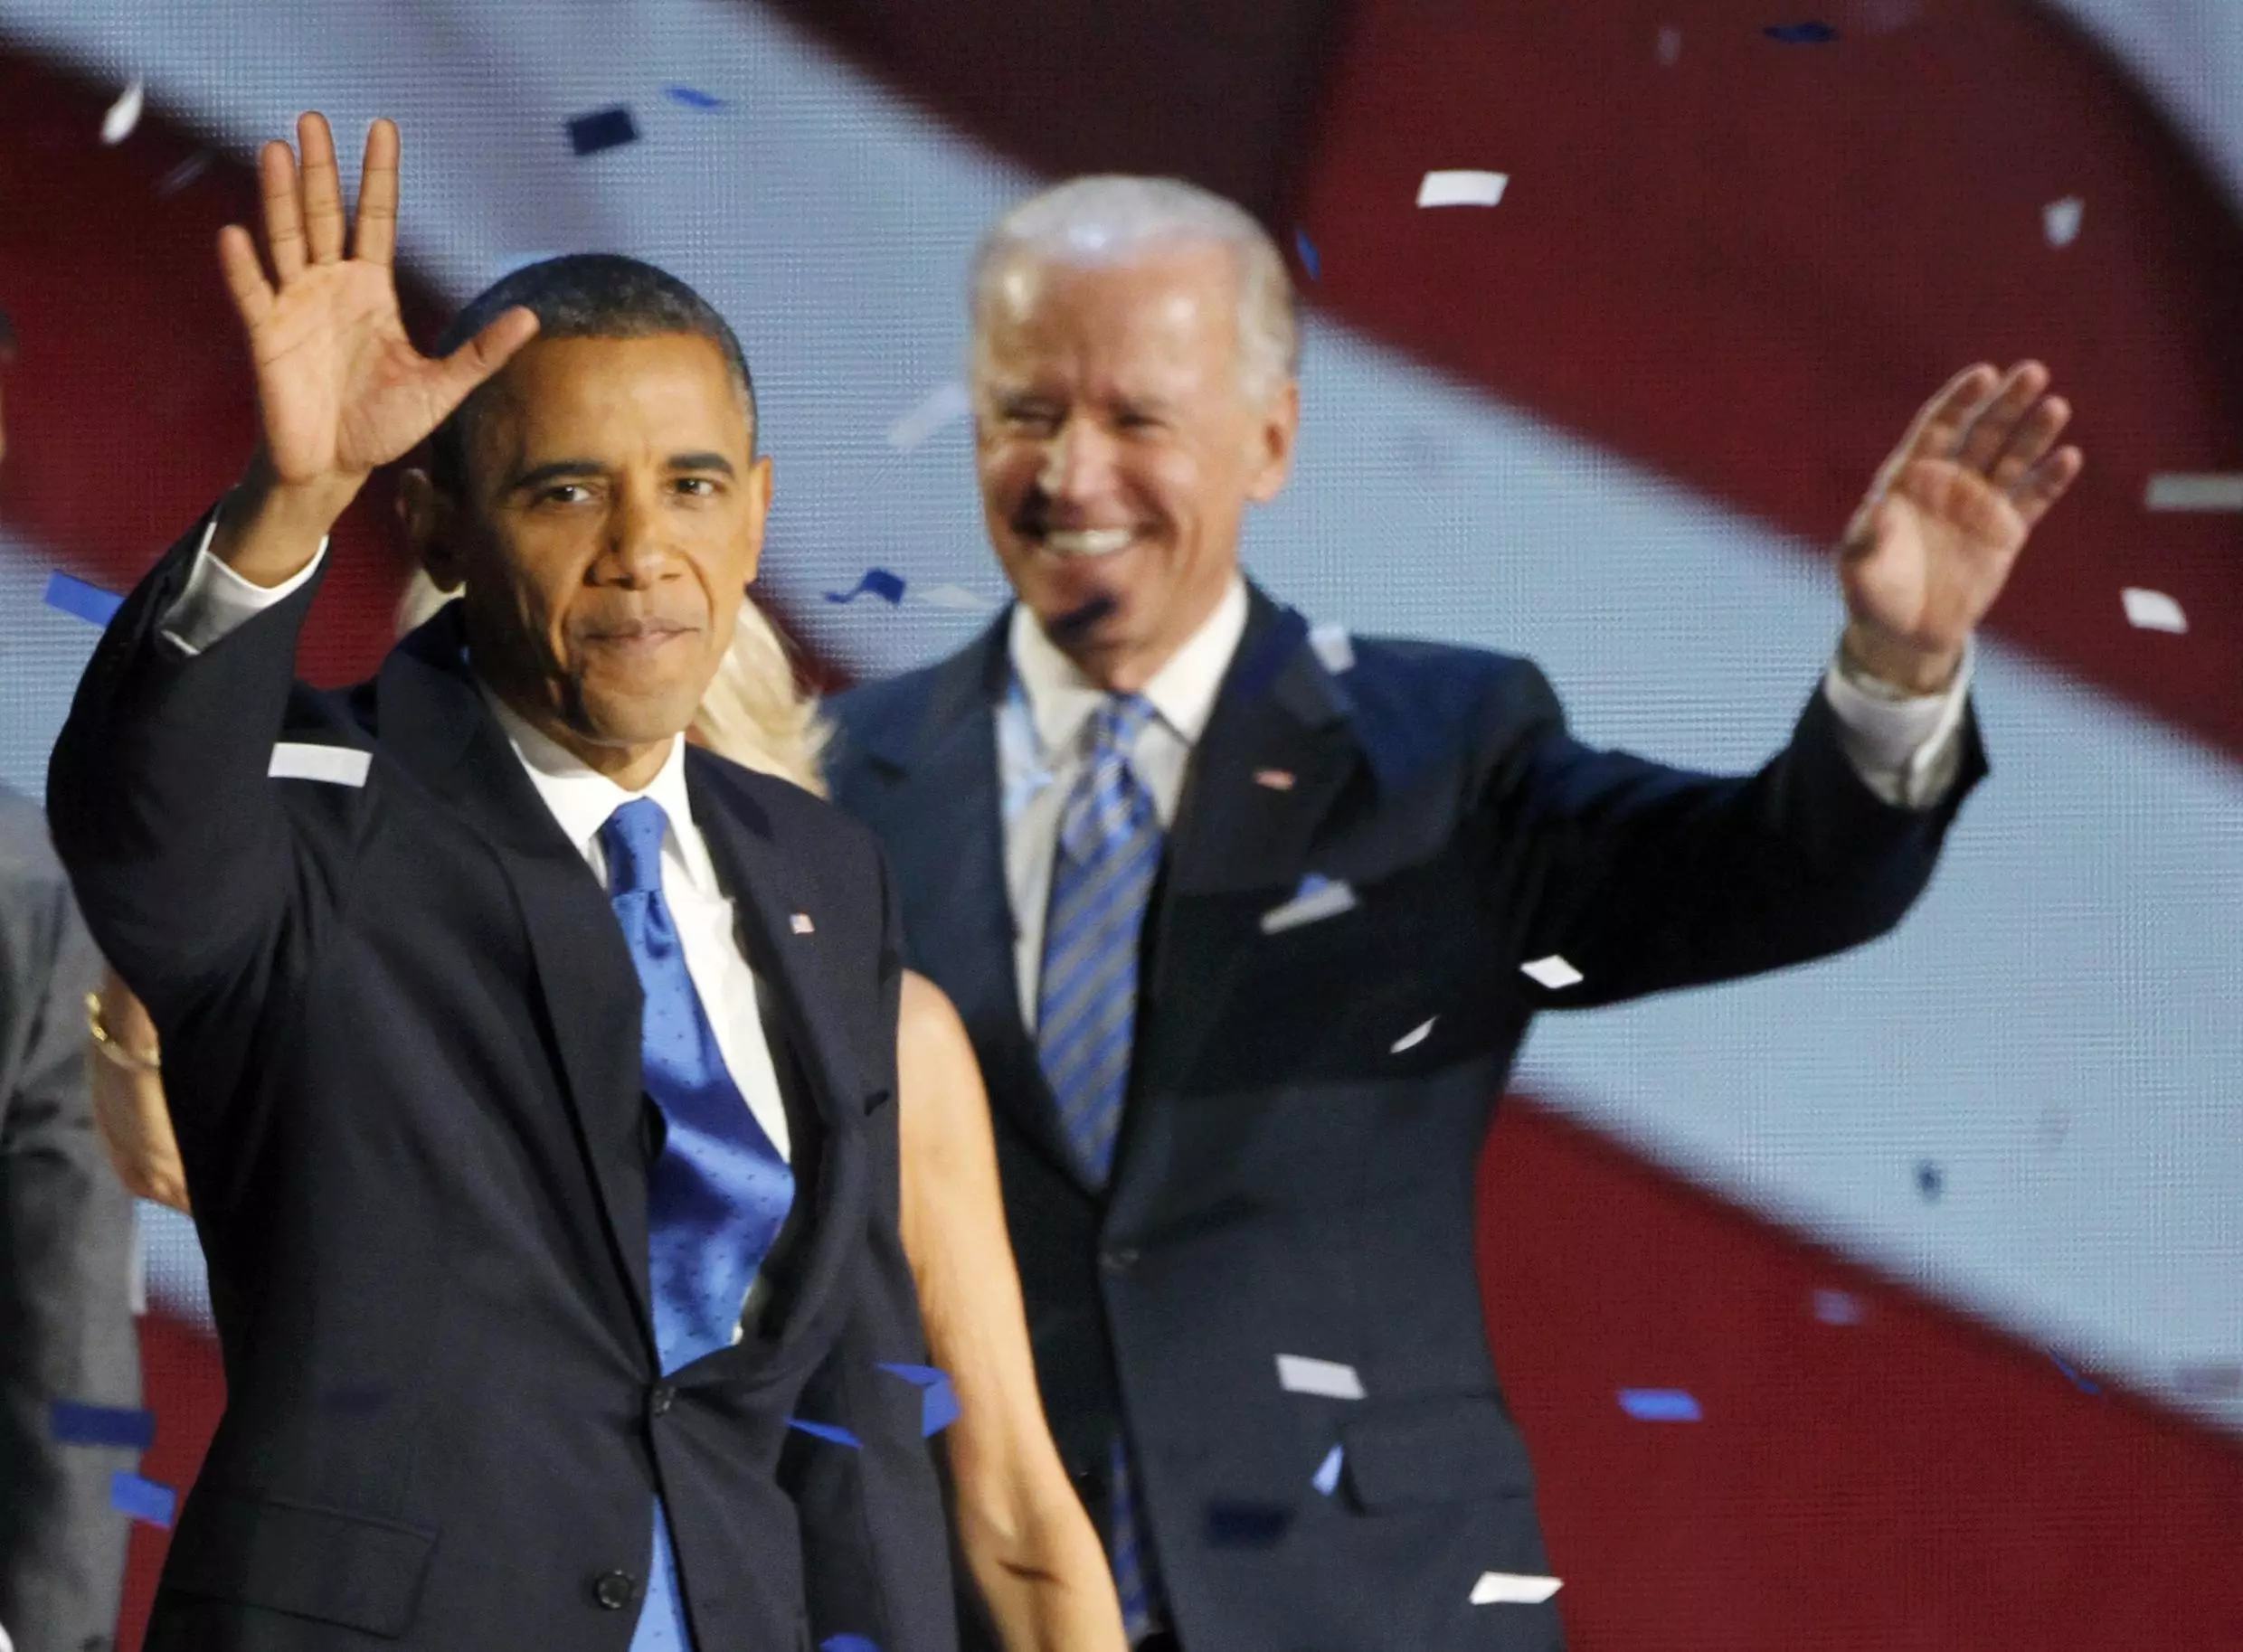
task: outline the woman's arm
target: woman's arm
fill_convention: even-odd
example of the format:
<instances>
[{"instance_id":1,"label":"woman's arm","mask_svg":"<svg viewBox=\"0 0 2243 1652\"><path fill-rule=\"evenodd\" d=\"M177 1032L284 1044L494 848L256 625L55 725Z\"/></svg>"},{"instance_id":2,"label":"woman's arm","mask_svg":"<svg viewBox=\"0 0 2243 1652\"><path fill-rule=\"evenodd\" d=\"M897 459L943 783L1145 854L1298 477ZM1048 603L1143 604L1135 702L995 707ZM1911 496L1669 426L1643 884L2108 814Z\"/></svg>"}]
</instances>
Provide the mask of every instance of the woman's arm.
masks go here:
<instances>
[{"instance_id":1,"label":"woman's arm","mask_svg":"<svg viewBox=\"0 0 2243 1652\"><path fill-rule=\"evenodd\" d=\"M111 1163L123 1184L132 1194L187 1213L189 1205L184 1170L163 1088L156 1034L147 1011L112 969L104 972L96 1008L94 1044L90 1063L90 1081L95 1122Z\"/></svg>"},{"instance_id":2,"label":"woman's arm","mask_svg":"<svg viewBox=\"0 0 2243 1652\"><path fill-rule=\"evenodd\" d=\"M902 1226L932 1361L951 1377L961 1413L945 1435L956 1494L961 1547L1008 1652L1122 1652L1126 1644L1112 1580L1101 1545L1052 1442L1038 1393L1017 1277L1004 1219L986 1093L966 1032L942 990L914 973L904 981L899 1046Z\"/></svg>"}]
</instances>

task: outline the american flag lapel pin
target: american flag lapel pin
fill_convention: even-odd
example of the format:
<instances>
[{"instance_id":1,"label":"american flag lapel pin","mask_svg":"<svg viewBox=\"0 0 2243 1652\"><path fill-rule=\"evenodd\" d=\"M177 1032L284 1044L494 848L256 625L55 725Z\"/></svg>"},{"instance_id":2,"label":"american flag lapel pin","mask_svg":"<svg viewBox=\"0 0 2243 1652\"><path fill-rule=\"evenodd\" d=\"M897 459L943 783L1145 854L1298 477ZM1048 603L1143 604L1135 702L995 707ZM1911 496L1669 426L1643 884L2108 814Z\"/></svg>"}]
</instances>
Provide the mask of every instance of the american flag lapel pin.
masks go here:
<instances>
[{"instance_id":1,"label":"american flag lapel pin","mask_svg":"<svg viewBox=\"0 0 2243 1652\"><path fill-rule=\"evenodd\" d=\"M798 911L790 915L790 929L795 935L808 935L814 932L814 924L809 915L806 912Z\"/></svg>"},{"instance_id":2,"label":"american flag lapel pin","mask_svg":"<svg viewBox=\"0 0 2243 1652\"><path fill-rule=\"evenodd\" d=\"M1295 777L1292 771L1272 768L1263 768L1254 771L1253 779L1256 784L1267 788L1279 791L1289 791L1295 785Z\"/></svg>"}]
</instances>

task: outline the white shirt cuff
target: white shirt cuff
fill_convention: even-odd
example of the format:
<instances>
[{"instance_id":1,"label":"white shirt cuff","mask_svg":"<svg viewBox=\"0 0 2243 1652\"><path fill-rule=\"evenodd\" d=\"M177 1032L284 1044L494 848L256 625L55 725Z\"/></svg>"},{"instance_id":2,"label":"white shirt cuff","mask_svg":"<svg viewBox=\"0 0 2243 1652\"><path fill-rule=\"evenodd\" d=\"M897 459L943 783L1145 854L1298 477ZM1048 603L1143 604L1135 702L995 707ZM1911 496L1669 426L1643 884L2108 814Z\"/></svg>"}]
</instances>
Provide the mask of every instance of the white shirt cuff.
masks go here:
<instances>
[{"instance_id":1,"label":"white shirt cuff","mask_svg":"<svg viewBox=\"0 0 2243 1652\"><path fill-rule=\"evenodd\" d=\"M312 579L323 562L330 540L324 536L312 559L295 575L277 586L264 587L245 580L209 551L220 514L213 510L185 587L159 623L159 634L187 656L196 656L251 618L289 597Z\"/></svg>"},{"instance_id":2,"label":"white shirt cuff","mask_svg":"<svg viewBox=\"0 0 2243 1652\"><path fill-rule=\"evenodd\" d=\"M1840 722L1841 747L1865 785L1889 805L1914 809L1929 808L1944 798L1959 773L1962 750L1961 733L1974 664L1975 641L1967 644L1954 683L1943 693L1920 696L1862 682L1844 670L1835 656L1823 679L1823 690Z\"/></svg>"}]
</instances>

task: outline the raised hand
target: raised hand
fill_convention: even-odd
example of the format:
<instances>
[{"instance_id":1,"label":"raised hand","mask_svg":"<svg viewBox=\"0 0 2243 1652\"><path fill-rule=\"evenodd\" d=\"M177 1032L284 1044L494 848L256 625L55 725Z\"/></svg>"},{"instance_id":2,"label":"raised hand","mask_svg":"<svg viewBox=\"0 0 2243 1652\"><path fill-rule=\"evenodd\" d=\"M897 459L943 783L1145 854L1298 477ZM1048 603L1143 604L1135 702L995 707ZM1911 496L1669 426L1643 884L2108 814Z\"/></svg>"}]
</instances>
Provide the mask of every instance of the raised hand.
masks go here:
<instances>
[{"instance_id":1,"label":"raised hand","mask_svg":"<svg viewBox=\"0 0 2243 1652\"><path fill-rule=\"evenodd\" d=\"M441 362L416 351L402 326L392 266L398 199L399 133L388 119L375 120L367 136L353 246L346 258L342 194L331 134L324 116L310 111L298 122L302 166L284 141L269 142L260 154L259 171L273 278L269 282L250 234L237 224L221 231L218 250L224 276L248 334L255 371L270 482L284 488L317 487L345 503L373 469L406 453L535 333L535 317L525 308L511 309Z\"/></svg>"},{"instance_id":2,"label":"raised hand","mask_svg":"<svg viewBox=\"0 0 2243 1652\"><path fill-rule=\"evenodd\" d=\"M1844 647L1858 665L1897 685L1919 693L1937 692L1951 681L1968 637L1999 595L2032 528L2079 476L2085 459L2077 447L2055 445L2071 413L2063 398L2047 394L2050 375L2040 363L2027 361L2002 374L1985 363L1963 371L1926 403L1878 474L1839 547L1839 573L1850 617Z\"/></svg>"}]
</instances>

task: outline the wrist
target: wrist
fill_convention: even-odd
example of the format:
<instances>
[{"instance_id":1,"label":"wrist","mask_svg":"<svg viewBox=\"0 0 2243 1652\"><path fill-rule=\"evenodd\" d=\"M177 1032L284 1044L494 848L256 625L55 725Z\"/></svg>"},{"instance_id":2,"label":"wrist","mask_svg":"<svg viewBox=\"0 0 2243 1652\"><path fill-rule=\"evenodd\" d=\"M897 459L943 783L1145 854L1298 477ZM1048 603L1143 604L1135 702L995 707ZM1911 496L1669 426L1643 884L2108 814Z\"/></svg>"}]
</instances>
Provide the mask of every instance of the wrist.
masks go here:
<instances>
[{"instance_id":1,"label":"wrist","mask_svg":"<svg viewBox=\"0 0 2243 1652\"><path fill-rule=\"evenodd\" d=\"M1962 649L1928 651L1896 643L1871 631L1858 621L1850 621L1841 636L1840 647L1841 666L1850 675L1909 696L1922 697L1944 694L1954 683L1963 657Z\"/></svg>"},{"instance_id":2,"label":"wrist","mask_svg":"<svg viewBox=\"0 0 2243 1652\"><path fill-rule=\"evenodd\" d=\"M261 447L234 488L224 497L210 551L249 582L268 587L282 584L310 562L363 484L364 477L325 476L289 481L275 475Z\"/></svg>"}]
</instances>

